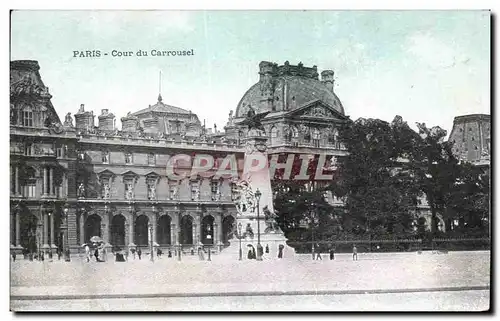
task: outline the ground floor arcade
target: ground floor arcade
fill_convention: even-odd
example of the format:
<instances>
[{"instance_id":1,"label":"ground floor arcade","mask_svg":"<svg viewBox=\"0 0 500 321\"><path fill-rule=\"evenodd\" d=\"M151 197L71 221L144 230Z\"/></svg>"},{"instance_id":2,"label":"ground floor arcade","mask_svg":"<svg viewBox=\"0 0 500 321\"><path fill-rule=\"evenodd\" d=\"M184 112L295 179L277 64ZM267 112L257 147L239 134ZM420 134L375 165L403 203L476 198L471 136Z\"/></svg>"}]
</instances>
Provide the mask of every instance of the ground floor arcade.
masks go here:
<instances>
[{"instance_id":1,"label":"ground floor arcade","mask_svg":"<svg viewBox=\"0 0 500 321\"><path fill-rule=\"evenodd\" d=\"M18 204L11 206L11 249L21 252L35 252L40 249L52 252L67 248L74 252L80 251L83 244L89 242L91 237L96 236L101 237L107 246L114 249L123 249L154 246L165 249L175 246L181 246L186 249L194 248L200 245L212 245L217 249L222 249L232 237L235 226L236 211L231 204L209 204L203 205L181 204L160 204L153 206L145 206L141 204L125 205L121 204L113 205L108 204L75 202L74 204L63 203L41 204Z\"/></svg>"}]
</instances>

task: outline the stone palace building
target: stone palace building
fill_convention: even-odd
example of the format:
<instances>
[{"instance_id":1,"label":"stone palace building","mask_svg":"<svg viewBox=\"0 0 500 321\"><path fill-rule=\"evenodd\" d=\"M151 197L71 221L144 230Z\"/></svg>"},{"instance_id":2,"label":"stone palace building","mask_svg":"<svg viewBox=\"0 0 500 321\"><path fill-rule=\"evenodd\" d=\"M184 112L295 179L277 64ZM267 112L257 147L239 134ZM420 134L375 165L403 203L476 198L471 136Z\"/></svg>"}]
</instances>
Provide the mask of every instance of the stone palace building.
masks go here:
<instances>
[{"instance_id":1,"label":"stone palace building","mask_svg":"<svg viewBox=\"0 0 500 321\"><path fill-rule=\"evenodd\" d=\"M10 81L10 176L11 249L17 251L35 251L39 248L52 252L64 248L76 252L93 236L100 236L107 245L123 249L148 246L149 242L164 249L179 246L188 251L202 244L210 244L220 251L232 236L237 212L234 203L235 185L233 180L205 178L199 176L171 181L166 174L166 165L171 155L200 153L212 155L217 162L230 153L243 158L247 127L238 124L252 108L256 113L269 112L262 122L268 138L268 152L271 158L275 155L302 154L341 157L347 152L338 139L338 126L347 119L342 103L334 91L334 72L330 70L318 71L317 67L263 62L259 64L259 81L244 94L234 112L230 112L224 131L207 129L192 111L166 104L160 94L154 104L135 112L129 112L121 118L121 130L116 125L116 117L110 109L102 109L97 116L82 103L73 118L69 113L62 122L52 104L48 87L43 83L37 61L12 61ZM337 206L342 206L342 202L331 195L327 195L330 202ZM419 210L424 213L429 210L423 206Z\"/></svg>"}]
</instances>

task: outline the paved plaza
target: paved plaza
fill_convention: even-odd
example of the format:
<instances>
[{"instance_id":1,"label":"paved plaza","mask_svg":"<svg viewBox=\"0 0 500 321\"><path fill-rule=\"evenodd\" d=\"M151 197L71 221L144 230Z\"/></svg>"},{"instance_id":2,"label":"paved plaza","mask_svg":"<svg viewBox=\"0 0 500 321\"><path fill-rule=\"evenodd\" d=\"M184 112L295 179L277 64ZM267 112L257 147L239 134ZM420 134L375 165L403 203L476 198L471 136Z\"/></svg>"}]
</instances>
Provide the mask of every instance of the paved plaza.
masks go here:
<instances>
[{"instance_id":1,"label":"paved plaza","mask_svg":"<svg viewBox=\"0 0 500 321\"><path fill-rule=\"evenodd\" d=\"M185 256L180 262L173 258L163 257L152 262L145 258L122 263L110 261L102 263L84 262L82 258L73 257L71 262L56 261L32 262L22 260L11 263L11 307L15 310L45 310L59 302L62 309L99 310L141 309L166 310L203 309L205 301L217 297L210 309L245 310L243 302L254 302L246 309L251 310L257 309L270 310L273 302L283 302L280 308L297 310L320 305L322 310L329 308L328 302L332 302L331 310L343 310L357 302L360 310L383 310L392 302L403 310L412 310L409 305L401 305L403 299L421 298L423 306L412 300L415 310L446 306L453 311L460 301L464 310L488 310L490 278L490 251L473 252L450 252L446 254L418 253L360 253L358 261L352 261L351 254L337 254L335 260L331 262L325 254L322 261L312 261L311 255L299 255L281 260L270 259L260 262L253 260L232 260L214 255L211 261L198 261L197 257ZM128 299L131 303L126 309L118 302ZM302 304L292 303L300 296ZM108 308L101 306L107 301L111 302ZM137 306L138 302L144 302L144 307ZM434 296L442 299L428 300ZM39 302L49 302L45 306Z\"/></svg>"}]
</instances>

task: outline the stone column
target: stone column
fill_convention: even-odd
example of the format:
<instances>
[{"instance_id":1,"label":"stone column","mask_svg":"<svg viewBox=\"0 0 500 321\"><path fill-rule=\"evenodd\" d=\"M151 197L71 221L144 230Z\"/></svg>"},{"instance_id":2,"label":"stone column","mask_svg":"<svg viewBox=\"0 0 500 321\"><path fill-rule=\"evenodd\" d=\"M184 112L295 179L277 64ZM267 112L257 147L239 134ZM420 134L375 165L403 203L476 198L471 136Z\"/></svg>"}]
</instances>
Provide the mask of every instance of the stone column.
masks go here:
<instances>
[{"instance_id":1,"label":"stone column","mask_svg":"<svg viewBox=\"0 0 500 321\"><path fill-rule=\"evenodd\" d=\"M47 167L44 167L43 184L42 191L44 196L47 195L47 184L48 174Z\"/></svg>"},{"instance_id":2,"label":"stone column","mask_svg":"<svg viewBox=\"0 0 500 321\"><path fill-rule=\"evenodd\" d=\"M16 195L20 195L19 177L19 166L16 165L15 168L15 193Z\"/></svg>"},{"instance_id":3,"label":"stone column","mask_svg":"<svg viewBox=\"0 0 500 321\"><path fill-rule=\"evenodd\" d=\"M19 210L16 210L15 217L15 231L16 247L19 248L21 247L20 238L20 214Z\"/></svg>"},{"instance_id":4,"label":"stone column","mask_svg":"<svg viewBox=\"0 0 500 321\"><path fill-rule=\"evenodd\" d=\"M102 237L103 241L105 245L109 244L109 233L108 224L104 223L101 223Z\"/></svg>"},{"instance_id":5,"label":"stone column","mask_svg":"<svg viewBox=\"0 0 500 321\"><path fill-rule=\"evenodd\" d=\"M54 239L55 232L54 227L54 213L51 213L50 217L49 215L50 227L50 244L51 248L55 248Z\"/></svg>"},{"instance_id":6,"label":"stone column","mask_svg":"<svg viewBox=\"0 0 500 321\"><path fill-rule=\"evenodd\" d=\"M134 240L134 225L135 221L134 216L135 216L133 212L131 212L129 218L130 216L129 233L129 247L135 247Z\"/></svg>"},{"instance_id":7,"label":"stone column","mask_svg":"<svg viewBox=\"0 0 500 321\"><path fill-rule=\"evenodd\" d=\"M48 214L47 212L43 212L43 248L47 248L49 247L48 242Z\"/></svg>"},{"instance_id":8,"label":"stone column","mask_svg":"<svg viewBox=\"0 0 500 321\"><path fill-rule=\"evenodd\" d=\"M84 214L82 211L79 216L79 220L80 238L80 246L84 243L85 243L84 227L85 219Z\"/></svg>"},{"instance_id":9,"label":"stone column","mask_svg":"<svg viewBox=\"0 0 500 321\"><path fill-rule=\"evenodd\" d=\"M49 184L49 193L52 197L54 194L54 182L53 169L52 166L49 170L50 177L49 178L50 183Z\"/></svg>"},{"instance_id":10,"label":"stone column","mask_svg":"<svg viewBox=\"0 0 500 321\"><path fill-rule=\"evenodd\" d=\"M174 223L174 219L171 220L170 229L170 245L176 245L178 244L177 241L176 233L178 233L176 228L176 224Z\"/></svg>"},{"instance_id":11,"label":"stone column","mask_svg":"<svg viewBox=\"0 0 500 321\"><path fill-rule=\"evenodd\" d=\"M151 220L152 227L153 229L152 234L153 240L152 238L153 244L153 246L158 246L157 239L157 217L156 212L153 212Z\"/></svg>"},{"instance_id":12,"label":"stone column","mask_svg":"<svg viewBox=\"0 0 500 321\"><path fill-rule=\"evenodd\" d=\"M16 213L15 211L10 213L10 221L11 219L10 226L10 245L11 247L15 245L16 243L15 239L16 237L15 225L16 223L15 221L16 217Z\"/></svg>"}]
</instances>

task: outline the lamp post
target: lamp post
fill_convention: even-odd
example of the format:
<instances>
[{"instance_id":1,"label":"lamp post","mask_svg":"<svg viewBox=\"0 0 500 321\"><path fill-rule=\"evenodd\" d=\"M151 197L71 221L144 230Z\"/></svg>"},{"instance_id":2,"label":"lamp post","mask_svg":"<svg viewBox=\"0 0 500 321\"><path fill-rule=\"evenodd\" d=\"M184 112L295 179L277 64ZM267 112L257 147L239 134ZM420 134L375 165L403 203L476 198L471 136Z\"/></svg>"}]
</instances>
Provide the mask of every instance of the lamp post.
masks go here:
<instances>
[{"instance_id":1,"label":"lamp post","mask_svg":"<svg viewBox=\"0 0 500 321\"><path fill-rule=\"evenodd\" d=\"M243 260L242 259L242 229L242 225L240 221L238 224L238 230L239 246L239 261Z\"/></svg>"},{"instance_id":2,"label":"lamp post","mask_svg":"<svg viewBox=\"0 0 500 321\"><path fill-rule=\"evenodd\" d=\"M311 230L312 249L312 259L315 260L315 227L314 208L315 204L313 201L311 204L310 216Z\"/></svg>"},{"instance_id":3,"label":"lamp post","mask_svg":"<svg viewBox=\"0 0 500 321\"><path fill-rule=\"evenodd\" d=\"M42 225L41 221L39 221L38 226L37 236L38 240L37 253L38 251L38 260L41 261L42 247L42 241L43 243L42 236Z\"/></svg>"},{"instance_id":4,"label":"lamp post","mask_svg":"<svg viewBox=\"0 0 500 321\"><path fill-rule=\"evenodd\" d=\"M263 249L260 242L260 201L261 193L258 188L254 194L257 202L257 229L258 233L257 252L257 258L255 258L259 261L262 261L262 257Z\"/></svg>"},{"instance_id":5,"label":"lamp post","mask_svg":"<svg viewBox=\"0 0 500 321\"><path fill-rule=\"evenodd\" d=\"M150 223L148 223L149 237L150 256L150 261L153 262L154 262L154 255L153 238L153 225Z\"/></svg>"}]
</instances>

